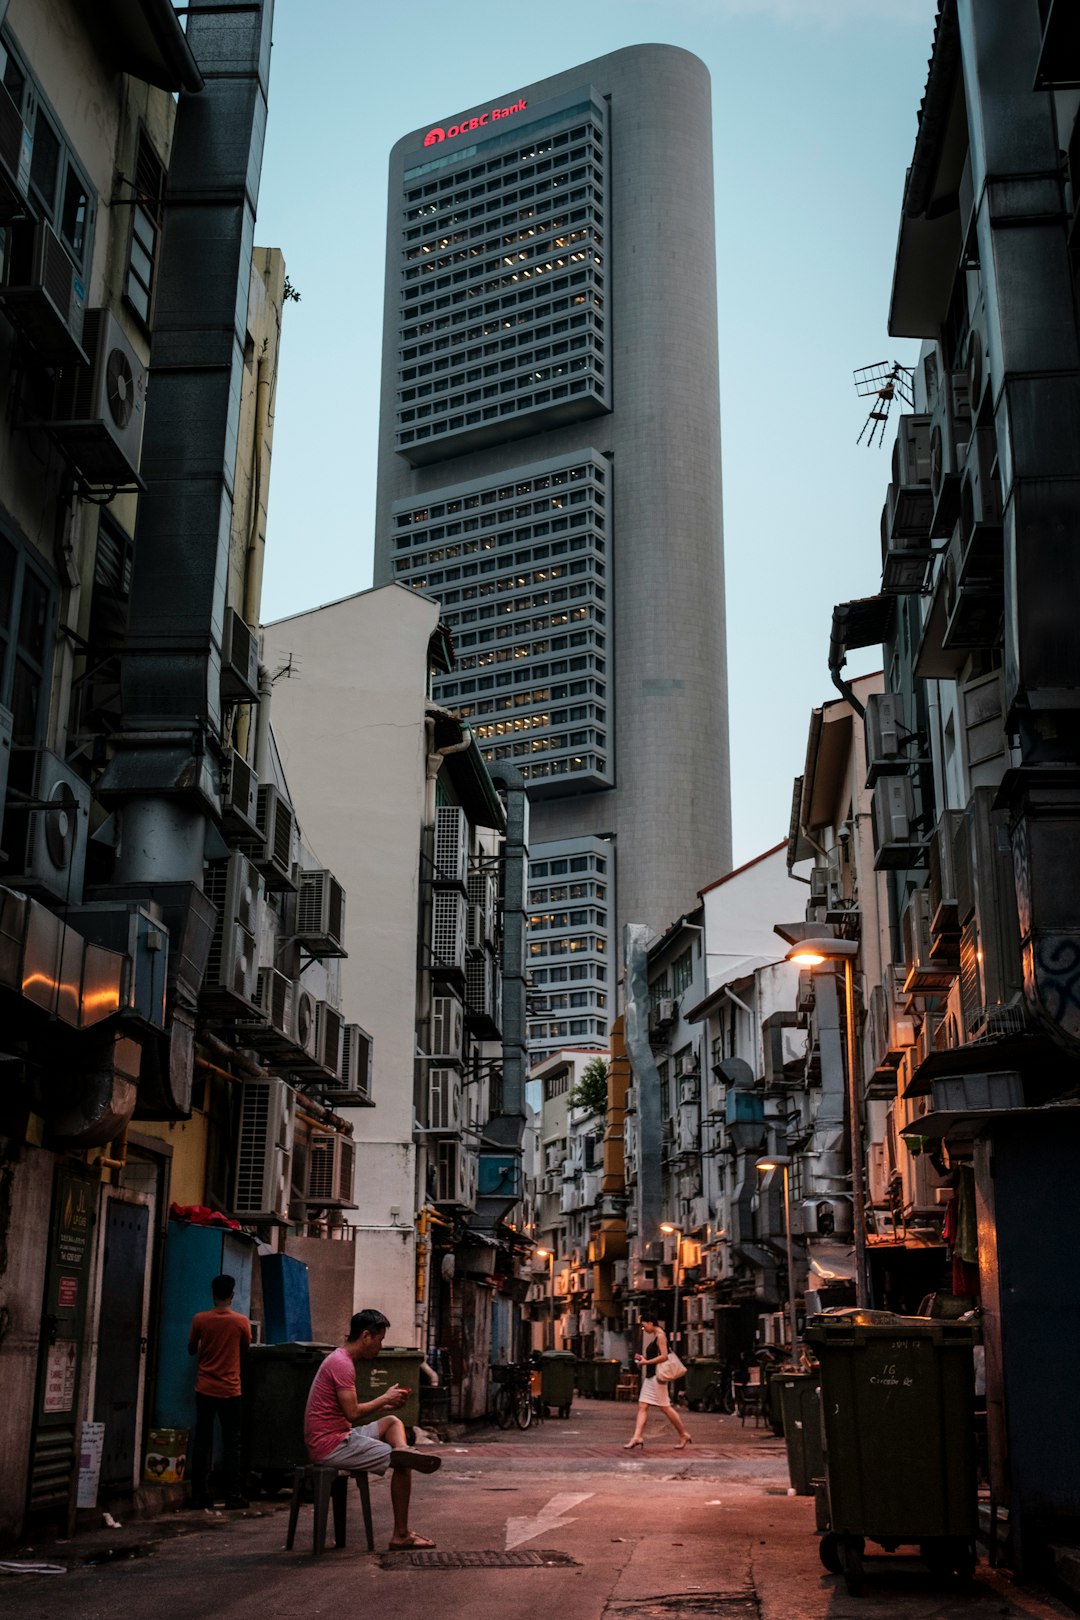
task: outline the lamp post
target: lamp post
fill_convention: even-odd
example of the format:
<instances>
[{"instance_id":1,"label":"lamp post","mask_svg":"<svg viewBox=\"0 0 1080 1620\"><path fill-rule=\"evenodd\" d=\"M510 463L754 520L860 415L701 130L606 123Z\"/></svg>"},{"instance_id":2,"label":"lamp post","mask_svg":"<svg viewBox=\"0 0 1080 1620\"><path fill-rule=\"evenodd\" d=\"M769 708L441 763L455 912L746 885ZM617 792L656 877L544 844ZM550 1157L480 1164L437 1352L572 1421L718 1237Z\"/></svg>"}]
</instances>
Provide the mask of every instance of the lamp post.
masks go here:
<instances>
[{"instance_id":1,"label":"lamp post","mask_svg":"<svg viewBox=\"0 0 1080 1620\"><path fill-rule=\"evenodd\" d=\"M674 1288L674 1320L672 1340L672 1347L677 1349L677 1342L680 1335L680 1321L679 1314L682 1273L682 1230L670 1223L664 1222L660 1224L660 1231L668 1235L675 1235L677 1239Z\"/></svg>"},{"instance_id":2,"label":"lamp post","mask_svg":"<svg viewBox=\"0 0 1080 1620\"><path fill-rule=\"evenodd\" d=\"M555 1254L551 1251L541 1247L534 1249L534 1254L548 1261L549 1283L549 1325L547 1337L549 1341L548 1348L554 1350L554 1274Z\"/></svg>"},{"instance_id":3,"label":"lamp post","mask_svg":"<svg viewBox=\"0 0 1080 1620\"><path fill-rule=\"evenodd\" d=\"M853 960L859 949L857 941L822 937L803 940L787 952L786 959L796 965L812 968L829 961L842 961L844 965L846 1032L846 1059L855 1260L856 1303L861 1306L867 1305L866 1244L864 1185L865 1162L856 1070L853 970Z\"/></svg>"},{"instance_id":4,"label":"lamp post","mask_svg":"<svg viewBox=\"0 0 1080 1620\"><path fill-rule=\"evenodd\" d=\"M796 1296L789 1186L789 1172L792 1161L789 1155L768 1155L756 1161L755 1169L762 1174L778 1169L782 1169L789 1302L791 1343L791 1364L797 1365L798 1341Z\"/></svg>"}]
</instances>

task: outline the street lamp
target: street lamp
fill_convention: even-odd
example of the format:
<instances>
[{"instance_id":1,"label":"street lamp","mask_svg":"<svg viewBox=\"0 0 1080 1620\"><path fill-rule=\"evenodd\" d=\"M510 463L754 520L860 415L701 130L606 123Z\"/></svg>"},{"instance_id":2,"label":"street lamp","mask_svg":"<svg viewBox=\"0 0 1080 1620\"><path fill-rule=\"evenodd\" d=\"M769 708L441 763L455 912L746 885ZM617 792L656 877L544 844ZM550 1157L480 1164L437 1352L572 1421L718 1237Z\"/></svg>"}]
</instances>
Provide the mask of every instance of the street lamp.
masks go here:
<instances>
[{"instance_id":1,"label":"street lamp","mask_svg":"<svg viewBox=\"0 0 1080 1620\"><path fill-rule=\"evenodd\" d=\"M802 967L813 968L830 961L844 961L846 1031L846 1058L855 1260L856 1303L861 1306L867 1305L864 1179L865 1165L856 1069L853 970L852 964L859 948L857 941L821 937L806 939L793 946L786 954L786 960Z\"/></svg>"},{"instance_id":2,"label":"street lamp","mask_svg":"<svg viewBox=\"0 0 1080 1620\"><path fill-rule=\"evenodd\" d=\"M545 1248L538 1247L533 1250L535 1255L548 1261L549 1277L549 1327L548 1331L549 1343L548 1348L554 1349L554 1274L555 1254Z\"/></svg>"},{"instance_id":3,"label":"street lamp","mask_svg":"<svg viewBox=\"0 0 1080 1620\"><path fill-rule=\"evenodd\" d=\"M776 1154L757 1159L755 1167L759 1173L764 1174L782 1168L789 1301L791 1336L791 1364L797 1366L798 1341L796 1297L789 1187L789 1172L792 1161L790 1156Z\"/></svg>"},{"instance_id":4,"label":"street lamp","mask_svg":"<svg viewBox=\"0 0 1080 1620\"><path fill-rule=\"evenodd\" d=\"M680 1304L680 1292L682 1276L682 1231L672 1223L664 1222L660 1224L660 1231L668 1235L675 1235L677 1239L674 1290L674 1322L672 1340L673 1349L677 1347L680 1330L679 1308Z\"/></svg>"}]
</instances>

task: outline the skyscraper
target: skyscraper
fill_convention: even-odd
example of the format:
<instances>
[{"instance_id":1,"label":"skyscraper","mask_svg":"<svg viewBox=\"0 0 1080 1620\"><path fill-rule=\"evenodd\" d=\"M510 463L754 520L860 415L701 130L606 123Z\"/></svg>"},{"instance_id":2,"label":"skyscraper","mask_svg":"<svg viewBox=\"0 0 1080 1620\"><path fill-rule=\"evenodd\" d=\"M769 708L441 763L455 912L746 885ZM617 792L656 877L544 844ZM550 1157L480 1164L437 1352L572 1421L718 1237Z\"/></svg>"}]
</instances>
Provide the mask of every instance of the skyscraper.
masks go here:
<instances>
[{"instance_id":1,"label":"skyscraper","mask_svg":"<svg viewBox=\"0 0 1080 1620\"><path fill-rule=\"evenodd\" d=\"M617 928L627 919L660 926L730 861L730 838L711 111L708 72L696 57L669 46L638 46L619 51L413 130L391 151L375 574L435 595L455 636L458 668L436 684L436 699L469 718L489 759L517 764L531 787L530 963L537 1010L529 1031L533 1052L604 1043L613 1008Z\"/></svg>"}]
</instances>

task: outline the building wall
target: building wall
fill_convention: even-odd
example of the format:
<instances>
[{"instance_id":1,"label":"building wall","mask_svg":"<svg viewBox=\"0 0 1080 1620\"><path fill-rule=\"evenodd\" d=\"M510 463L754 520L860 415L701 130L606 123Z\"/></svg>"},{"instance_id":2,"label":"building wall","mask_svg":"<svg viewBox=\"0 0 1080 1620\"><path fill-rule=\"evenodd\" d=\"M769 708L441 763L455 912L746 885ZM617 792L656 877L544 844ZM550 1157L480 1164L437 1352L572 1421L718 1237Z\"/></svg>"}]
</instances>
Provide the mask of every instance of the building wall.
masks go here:
<instances>
[{"instance_id":1,"label":"building wall","mask_svg":"<svg viewBox=\"0 0 1080 1620\"><path fill-rule=\"evenodd\" d=\"M606 341L612 411L413 469L394 449L397 319L402 220L400 210L406 156L421 148L428 125L402 138L392 153L375 577L385 583L393 574L393 507L453 484L489 484L501 471L595 450L611 462L609 607L608 682L614 701L614 789L536 802L532 812L532 852L546 841L606 831L618 838L619 915L661 926L673 893L694 892L708 873L727 866L730 846L710 85L703 64L681 49L652 46L624 49L502 97L535 105L592 86L609 102L611 157L605 176L610 237L605 256ZM461 115L465 119L486 111L489 103Z\"/></svg>"},{"instance_id":2,"label":"building wall","mask_svg":"<svg viewBox=\"0 0 1080 1620\"><path fill-rule=\"evenodd\" d=\"M303 831L346 889L346 958L341 964L342 1004L349 1021L357 1021L374 1037L374 1108L353 1115L358 1135L355 1185L358 1208L347 1217L356 1227L356 1306L376 1306L390 1318L395 1343L415 1343L415 1240L416 1154L413 1137L419 854L424 805L426 744L424 715L427 647L438 617L434 603L395 587L361 594L265 627L264 660L273 673L293 661L294 675L277 680L273 696L274 732L290 795Z\"/></svg>"},{"instance_id":3,"label":"building wall","mask_svg":"<svg viewBox=\"0 0 1080 1620\"><path fill-rule=\"evenodd\" d=\"M49 1231L54 1155L27 1146L17 1163L0 1162L0 1377L5 1393L5 1419L0 1425L0 1544L18 1535L25 1510L27 1474L37 1372L40 1323L44 1294L46 1247L43 1237Z\"/></svg>"}]
</instances>

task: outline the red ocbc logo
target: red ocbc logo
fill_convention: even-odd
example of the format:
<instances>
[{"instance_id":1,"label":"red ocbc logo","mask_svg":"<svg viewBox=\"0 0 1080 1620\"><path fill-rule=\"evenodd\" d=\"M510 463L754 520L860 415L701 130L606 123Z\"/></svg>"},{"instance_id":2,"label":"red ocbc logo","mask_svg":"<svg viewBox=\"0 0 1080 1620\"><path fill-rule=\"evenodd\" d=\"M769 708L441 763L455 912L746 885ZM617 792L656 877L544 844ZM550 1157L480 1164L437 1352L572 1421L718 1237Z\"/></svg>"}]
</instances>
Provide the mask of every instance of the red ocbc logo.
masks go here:
<instances>
[{"instance_id":1,"label":"red ocbc logo","mask_svg":"<svg viewBox=\"0 0 1080 1620\"><path fill-rule=\"evenodd\" d=\"M436 145L447 139L452 139L462 134L473 132L489 124L509 117L525 109L528 104L523 97L509 107L496 107L474 118L464 120L445 129L439 126L433 127L426 135L423 143L425 147Z\"/></svg>"}]
</instances>

